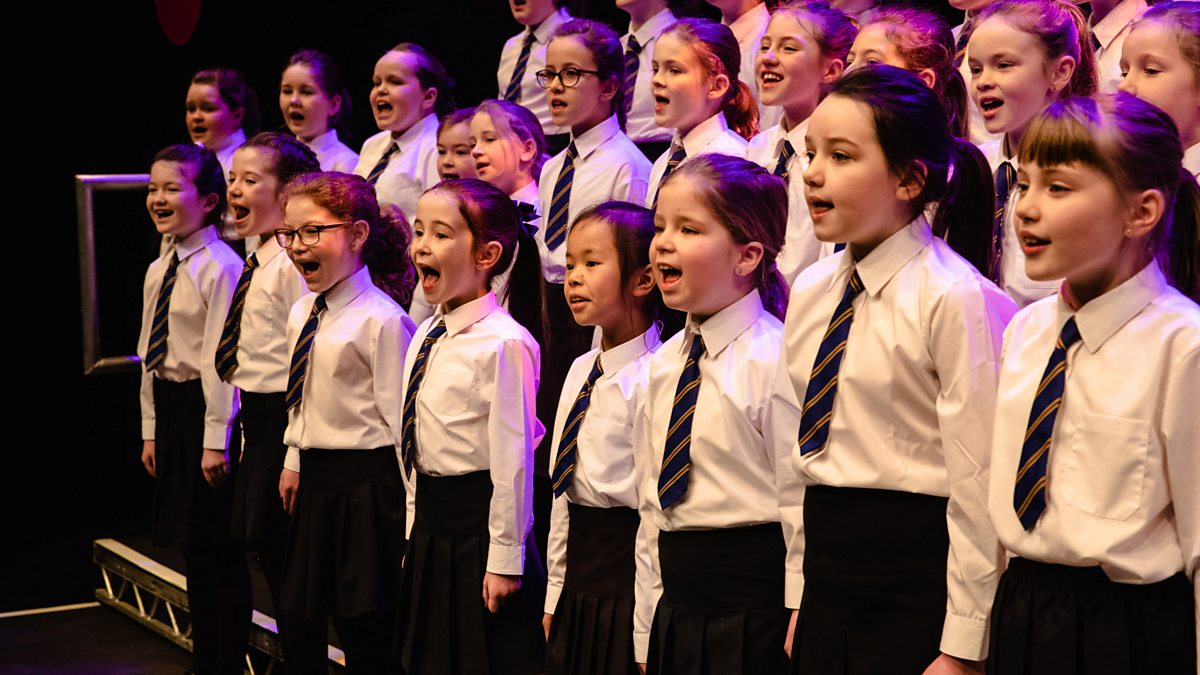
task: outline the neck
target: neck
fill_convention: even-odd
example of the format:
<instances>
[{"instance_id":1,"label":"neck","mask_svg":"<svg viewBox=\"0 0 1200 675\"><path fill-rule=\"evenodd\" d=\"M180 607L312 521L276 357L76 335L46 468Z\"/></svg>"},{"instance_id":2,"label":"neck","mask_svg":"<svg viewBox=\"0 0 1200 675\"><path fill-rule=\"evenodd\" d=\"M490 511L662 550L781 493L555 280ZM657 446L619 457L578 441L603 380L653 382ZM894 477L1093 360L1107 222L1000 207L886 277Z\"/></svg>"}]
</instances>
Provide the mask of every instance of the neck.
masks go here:
<instances>
[{"instance_id":1,"label":"neck","mask_svg":"<svg viewBox=\"0 0 1200 675\"><path fill-rule=\"evenodd\" d=\"M678 309L689 312L693 320L698 324L702 324L717 314L745 297L755 289L753 281L748 277L738 277L734 279L734 284L727 289L729 295L718 302L716 307L698 311L682 308Z\"/></svg>"},{"instance_id":2,"label":"neck","mask_svg":"<svg viewBox=\"0 0 1200 675\"><path fill-rule=\"evenodd\" d=\"M529 185L534 181L529 173L522 173L513 185L511 190L508 191L509 196L515 194Z\"/></svg>"},{"instance_id":3,"label":"neck","mask_svg":"<svg viewBox=\"0 0 1200 675\"><path fill-rule=\"evenodd\" d=\"M1122 0L1090 0L1089 4L1092 10L1090 24L1094 26L1104 19Z\"/></svg>"},{"instance_id":4,"label":"neck","mask_svg":"<svg viewBox=\"0 0 1200 675\"><path fill-rule=\"evenodd\" d=\"M601 351L607 351L631 340L646 332L652 324L640 307L635 312L623 317L619 324L601 327Z\"/></svg>"},{"instance_id":5,"label":"neck","mask_svg":"<svg viewBox=\"0 0 1200 675\"><path fill-rule=\"evenodd\" d=\"M596 116L572 126L571 131L574 139L578 139L578 137L594 128L606 120L612 113L611 109L610 110L598 111Z\"/></svg>"},{"instance_id":6,"label":"neck","mask_svg":"<svg viewBox=\"0 0 1200 675\"><path fill-rule=\"evenodd\" d=\"M627 10L630 17L630 21L628 31L632 33L638 30L651 18L668 7L665 0L653 0L640 6L631 7Z\"/></svg>"},{"instance_id":7,"label":"neck","mask_svg":"<svg viewBox=\"0 0 1200 675\"><path fill-rule=\"evenodd\" d=\"M706 112L702 118L685 127L683 126L677 127L681 140L689 134L696 128L717 114L722 113L718 103L716 107Z\"/></svg>"},{"instance_id":8,"label":"neck","mask_svg":"<svg viewBox=\"0 0 1200 675\"><path fill-rule=\"evenodd\" d=\"M807 120L812 114L816 107L814 103L809 101L805 101L791 106L783 106L783 128L785 132L789 132L797 126Z\"/></svg>"},{"instance_id":9,"label":"neck","mask_svg":"<svg viewBox=\"0 0 1200 675\"><path fill-rule=\"evenodd\" d=\"M324 129L311 134L297 135L298 140L299 140L306 144L310 144L317 138L327 133L328 129Z\"/></svg>"},{"instance_id":10,"label":"neck","mask_svg":"<svg viewBox=\"0 0 1200 675\"><path fill-rule=\"evenodd\" d=\"M739 18L760 4L762 0L729 0L718 5L722 14L722 21L727 24L731 24Z\"/></svg>"},{"instance_id":11,"label":"neck","mask_svg":"<svg viewBox=\"0 0 1200 675\"><path fill-rule=\"evenodd\" d=\"M489 292L488 288L484 286L473 290L465 294L448 300L442 305L443 313L448 313L468 303L483 297Z\"/></svg>"},{"instance_id":12,"label":"neck","mask_svg":"<svg viewBox=\"0 0 1200 675\"><path fill-rule=\"evenodd\" d=\"M1088 279L1066 279L1062 286L1063 298L1072 309L1077 311L1088 303L1111 291L1138 274L1150 261L1144 256L1127 255L1111 268L1104 270L1095 277ZM1145 242L1140 239L1130 242L1130 245L1142 246Z\"/></svg>"},{"instance_id":13,"label":"neck","mask_svg":"<svg viewBox=\"0 0 1200 675\"><path fill-rule=\"evenodd\" d=\"M860 262L877 248L881 244L906 227L913 220L907 215L908 203L898 203L897 205L904 211L894 214L891 223L876 233L870 239L856 242L848 242L847 249L856 262Z\"/></svg>"}]
</instances>

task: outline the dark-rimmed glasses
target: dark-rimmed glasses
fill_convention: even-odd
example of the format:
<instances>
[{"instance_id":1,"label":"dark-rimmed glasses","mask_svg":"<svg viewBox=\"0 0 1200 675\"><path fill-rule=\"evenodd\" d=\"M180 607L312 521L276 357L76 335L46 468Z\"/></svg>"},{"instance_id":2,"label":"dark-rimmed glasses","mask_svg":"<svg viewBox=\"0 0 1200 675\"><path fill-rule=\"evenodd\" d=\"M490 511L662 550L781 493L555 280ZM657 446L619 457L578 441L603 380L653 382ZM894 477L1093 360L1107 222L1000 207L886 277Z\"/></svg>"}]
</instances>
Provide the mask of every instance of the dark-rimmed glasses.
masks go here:
<instances>
[{"instance_id":1,"label":"dark-rimmed glasses","mask_svg":"<svg viewBox=\"0 0 1200 675\"><path fill-rule=\"evenodd\" d=\"M297 235L304 246L314 246L319 242L321 232L349 225L351 221L338 223L319 225L310 225L295 229L282 228L274 230L274 236L281 247L287 249L293 245Z\"/></svg>"},{"instance_id":2,"label":"dark-rimmed glasses","mask_svg":"<svg viewBox=\"0 0 1200 675\"><path fill-rule=\"evenodd\" d=\"M567 67L558 72L548 69L539 70L535 73L538 85L543 89L549 89L554 79L557 77L565 88L572 88L578 85L580 78L583 74L587 74L599 76L599 71L587 70L574 67Z\"/></svg>"}]
</instances>

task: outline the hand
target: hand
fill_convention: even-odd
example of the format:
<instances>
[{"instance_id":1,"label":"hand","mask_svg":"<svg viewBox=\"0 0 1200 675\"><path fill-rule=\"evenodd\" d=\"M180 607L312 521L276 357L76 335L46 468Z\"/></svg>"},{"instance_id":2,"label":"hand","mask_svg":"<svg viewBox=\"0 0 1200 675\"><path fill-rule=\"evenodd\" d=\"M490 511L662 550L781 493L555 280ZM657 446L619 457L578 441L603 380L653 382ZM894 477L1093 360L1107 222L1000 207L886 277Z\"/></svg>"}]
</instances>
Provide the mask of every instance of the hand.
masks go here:
<instances>
[{"instance_id":1,"label":"hand","mask_svg":"<svg viewBox=\"0 0 1200 675\"><path fill-rule=\"evenodd\" d=\"M647 663L637 663L638 670L640 675L646 675L647 669Z\"/></svg>"},{"instance_id":2,"label":"hand","mask_svg":"<svg viewBox=\"0 0 1200 675\"><path fill-rule=\"evenodd\" d=\"M283 510L291 516L294 512L297 492L300 479L299 472L284 468L281 473L279 484L279 493L282 503Z\"/></svg>"},{"instance_id":3,"label":"hand","mask_svg":"<svg viewBox=\"0 0 1200 675\"><path fill-rule=\"evenodd\" d=\"M229 464L225 450L204 449L201 462L201 469L206 481L214 490L219 489L224 485L229 474Z\"/></svg>"},{"instance_id":4,"label":"hand","mask_svg":"<svg viewBox=\"0 0 1200 675\"><path fill-rule=\"evenodd\" d=\"M784 650L790 659L792 653L794 636L798 618L798 609L792 610L788 628L785 638L784 646Z\"/></svg>"},{"instance_id":5,"label":"hand","mask_svg":"<svg viewBox=\"0 0 1200 675\"><path fill-rule=\"evenodd\" d=\"M553 616L553 614L545 613L543 617L542 624L545 634L546 639L548 642Z\"/></svg>"},{"instance_id":6,"label":"hand","mask_svg":"<svg viewBox=\"0 0 1200 675\"><path fill-rule=\"evenodd\" d=\"M521 585L521 576L502 575L485 572L482 593L483 600L489 611L494 614L498 612L508 597L518 591Z\"/></svg>"},{"instance_id":7,"label":"hand","mask_svg":"<svg viewBox=\"0 0 1200 675\"><path fill-rule=\"evenodd\" d=\"M951 656L943 653L939 655L925 671L923 675L984 675L984 661L970 661Z\"/></svg>"},{"instance_id":8,"label":"hand","mask_svg":"<svg viewBox=\"0 0 1200 675\"><path fill-rule=\"evenodd\" d=\"M143 440L143 448L141 456L141 461L148 472L152 477L156 477L156 442L153 440Z\"/></svg>"}]
</instances>

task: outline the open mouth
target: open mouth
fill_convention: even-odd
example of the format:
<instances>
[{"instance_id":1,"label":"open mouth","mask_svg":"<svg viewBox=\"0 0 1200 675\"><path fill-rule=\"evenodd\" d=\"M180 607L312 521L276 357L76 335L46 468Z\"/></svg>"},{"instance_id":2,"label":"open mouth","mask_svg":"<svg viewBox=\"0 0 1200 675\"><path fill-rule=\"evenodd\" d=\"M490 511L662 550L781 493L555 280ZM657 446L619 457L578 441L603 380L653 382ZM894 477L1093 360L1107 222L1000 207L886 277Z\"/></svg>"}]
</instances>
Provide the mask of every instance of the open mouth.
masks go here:
<instances>
[{"instance_id":1,"label":"open mouth","mask_svg":"<svg viewBox=\"0 0 1200 675\"><path fill-rule=\"evenodd\" d=\"M191 133L193 137L199 137L205 135L207 132L207 126L197 125L192 127Z\"/></svg>"},{"instance_id":2,"label":"open mouth","mask_svg":"<svg viewBox=\"0 0 1200 675\"><path fill-rule=\"evenodd\" d=\"M768 85L775 84L783 81L784 77L779 73L764 71L759 78L761 82Z\"/></svg>"},{"instance_id":3,"label":"open mouth","mask_svg":"<svg viewBox=\"0 0 1200 675\"><path fill-rule=\"evenodd\" d=\"M393 111L393 106L388 101L384 100L379 100L375 106L375 110L377 115L383 115L389 113Z\"/></svg>"},{"instance_id":4,"label":"open mouth","mask_svg":"<svg viewBox=\"0 0 1200 675\"><path fill-rule=\"evenodd\" d=\"M440 271L432 267L424 265L418 265L417 268L421 278L422 289L427 292L434 288L440 280Z\"/></svg>"},{"instance_id":5,"label":"open mouth","mask_svg":"<svg viewBox=\"0 0 1200 675\"><path fill-rule=\"evenodd\" d=\"M810 215L812 218L817 219L825 215L834 208L832 202L814 198L808 199Z\"/></svg>"},{"instance_id":6,"label":"open mouth","mask_svg":"<svg viewBox=\"0 0 1200 675\"><path fill-rule=\"evenodd\" d=\"M299 111L293 111L288 114L288 119L293 122L303 122L305 118L304 114Z\"/></svg>"},{"instance_id":7,"label":"open mouth","mask_svg":"<svg viewBox=\"0 0 1200 675\"><path fill-rule=\"evenodd\" d=\"M1051 244L1050 240L1040 238L1023 232L1021 236L1022 249L1026 255L1030 255L1042 250Z\"/></svg>"},{"instance_id":8,"label":"open mouth","mask_svg":"<svg viewBox=\"0 0 1200 675\"><path fill-rule=\"evenodd\" d=\"M570 306L574 308L582 305L590 301L588 298L580 296L574 295L570 295L567 299Z\"/></svg>"},{"instance_id":9,"label":"open mouth","mask_svg":"<svg viewBox=\"0 0 1200 675\"><path fill-rule=\"evenodd\" d=\"M307 280L319 272L321 265L319 262L313 261L296 261L297 266L300 270L303 277Z\"/></svg>"},{"instance_id":10,"label":"open mouth","mask_svg":"<svg viewBox=\"0 0 1200 675\"><path fill-rule=\"evenodd\" d=\"M460 178L460 176L457 172L447 171L443 171L441 175L443 180L447 180L456 179Z\"/></svg>"},{"instance_id":11,"label":"open mouth","mask_svg":"<svg viewBox=\"0 0 1200 675\"><path fill-rule=\"evenodd\" d=\"M561 111L567 107L567 103L561 99L555 98L550 100L550 106L552 110L557 110Z\"/></svg>"},{"instance_id":12,"label":"open mouth","mask_svg":"<svg viewBox=\"0 0 1200 675\"><path fill-rule=\"evenodd\" d=\"M658 265L658 269L660 278L660 288L666 288L674 285L682 278L682 271L669 265Z\"/></svg>"},{"instance_id":13,"label":"open mouth","mask_svg":"<svg viewBox=\"0 0 1200 675\"><path fill-rule=\"evenodd\" d=\"M1001 99L993 97L982 97L979 102L979 107L982 112L991 112L996 110L1000 107L1004 105L1004 101Z\"/></svg>"},{"instance_id":14,"label":"open mouth","mask_svg":"<svg viewBox=\"0 0 1200 675\"><path fill-rule=\"evenodd\" d=\"M477 161L475 164L476 173L478 174L482 173L486 169L490 167L490 163L485 161Z\"/></svg>"},{"instance_id":15,"label":"open mouth","mask_svg":"<svg viewBox=\"0 0 1200 675\"><path fill-rule=\"evenodd\" d=\"M173 215L175 211L168 209L156 209L154 212L157 219L162 220L167 218Z\"/></svg>"},{"instance_id":16,"label":"open mouth","mask_svg":"<svg viewBox=\"0 0 1200 675\"><path fill-rule=\"evenodd\" d=\"M250 212L249 208L244 206L231 204L230 206L234 215L235 222L240 222L245 220L248 216Z\"/></svg>"}]
</instances>

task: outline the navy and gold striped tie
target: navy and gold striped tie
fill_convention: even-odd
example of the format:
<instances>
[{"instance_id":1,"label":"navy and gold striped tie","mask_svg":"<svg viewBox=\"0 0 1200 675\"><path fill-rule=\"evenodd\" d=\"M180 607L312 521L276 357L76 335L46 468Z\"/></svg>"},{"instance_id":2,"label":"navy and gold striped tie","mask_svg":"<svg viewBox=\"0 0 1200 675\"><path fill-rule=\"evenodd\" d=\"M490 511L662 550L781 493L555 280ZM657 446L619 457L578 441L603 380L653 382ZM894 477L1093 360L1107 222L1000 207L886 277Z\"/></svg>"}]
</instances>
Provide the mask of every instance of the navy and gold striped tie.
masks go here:
<instances>
[{"instance_id":1,"label":"navy and gold striped tie","mask_svg":"<svg viewBox=\"0 0 1200 675\"><path fill-rule=\"evenodd\" d=\"M573 140L566 149L565 159L556 181L550 207L550 216L545 234L545 242L548 249L552 251L558 248L565 241L567 232L571 190L573 182L574 166L574 160L578 156L576 147Z\"/></svg>"},{"instance_id":2,"label":"navy and gold striped tie","mask_svg":"<svg viewBox=\"0 0 1200 675\"><path fill-rule=\"evenodd\" d=\"M626 116L630 112L633 102L639 68L639 55L643 48L634 34L630 33L624 55L624 81L623 85L624 105Z\"/></svg>"},{"instance_id":3,"label":"navy and gold striped tie","mask_svg":"<svg viewBox=\"0 0 1200 675\"><path fill-rule=\"evenodd\" d=\"M304 326L293 350L285 399L286 407L290 411L302 403L304 385L311 351L319 323L319 316L327 309L327 304L324 294L319 294L316 298L308 319Z\"/></svg>"},{"instance_id":4,"label":"navy and gold striped tie","mask_svg":"<svg viewBox=\"0 0 1200 675\"><path fill-rule=\"evenodd\" d=\"M157 298L151 331L149 336L147 354L145 366L148 371L155 370L165 361L169 327L169 313L170 301L176 278L177 270L180 260L177 252L173 252L164 274Z\"/></svg>"},{"instance_id":5,"label":"navy and gold striped tie","mask_svg":"<svg viewBox=\"0 0 1200 675\"><path fill-rule=\"evenodd\" d=\"M808 382L802 413L798 443L801 455L813 452L825 446L832 415L841 363L845 355L848 337L854 314L853 301L865 287L856 269L850 277L840 302L835 310L826 332L820 344Z\"/></svg>"},{"instance_id":6,"label":"navy and gold striped tie","mask_svg":"<svg viewBox=\"0 0 1200 675\"><path fill-rule=\"evenodd\" d=\"M992 237L992 255L989 278L993 281L999 281L1001 267L1005 229L1005 218L1006 206L1017 177L1017 173L1011 162L1003 161L994 174L995 196L995 207Z\"/></svg>"},{"instance_id":7,"label":"navy and gold striped tie","mask_svg":"<svg viewBox=\"0 0 1200 675\"><path fill-rule=\"evenodd\" d=\"M665 510L683 498L688 489L691 465L690 450L692 421L696 408L701 380L699 361L704 352L704 345L701 336L697 334L693 338L686 363L677 384L658 483L658 494L661 508Z\"/></svg>"},{"instance_id":8,"label":"navy and gold striped tie","mask_svg":"<svg viewBox=\"0 0 1200 675\"><path fill-rule=\"evenodd\" d=\"M413 363L407 387L402 419L402 433L401 456L406 476L411 476L416 450L415 423L416 416L415 401L425 374L430 351L434 343L448 331L444 319L438 322L427 334Z\"/></svg>"},{"instance_id":9,"label":"navy and gold striped tie","mask_svg":"<svg viewBox=\"0 0 1200 675\"><path fill-rule=\"evenodd\" d=\"M786 138L783 142L773 174L788 182L790 170L789 165L790 161L795 153L794 147Z\"/></svg>"},{"instance_id":10,"label":"navy and gold striped tie","mask_svg":"<svg viewBox=\"0 0 1200 675\"><path fill-rule=\"evenodd\" d=\"M241 319L248 290L255 270L259 265L256 253L248 258L238 282L224 325L220 341L217 347L215 359L216 370L221 380L228 382L237 367L237 355L240 338Z\"/></svg>"},{"instance_id":11,"label":"navy and gold striped tie","mask_svg":"<svg viewBox=\"0 0 1200 675\"><path fill-rule=\"evenodd\" d=\"M656 208L659 192L662 184L673 171L683 162L686 157L686 150L682 144L678 144L671 152L666 167L657 187L651 207L652 209Z\"/></svg>"},{"instance_id":12,"label":"navy and gold striped tie","mask_svg":"<svg viewBox=\"0 0 1200 675\"><path fill-rule=\"evenodd\" d=\"M956 41L953 62L955 70L959 69L966 56L969 41L973 27L972 22L968 19L963 25L960 35Z\"/></svg>"},{"instance_id":13,"label":"navy and gold striped tie","mask_svg":"<svg viewBox=\"0 0 1200 675\"><path fill-rule=\"evenodd\" d=\"M1041 380L1033 403L1023 445L1014 493L1014 506L1017 516L1026 530L1032 529L1046 507L1046 488L1048 457L1057 413L1061 406L1065 387L1068 349L1081 338L1074 316L1064 325Z\"/></svg>"},{"instance_id":14,"label":"navy and gold striped tie","mask_svg":"<svg viewBox=\"0 0 1200 675\"><path fill-rule=\"evenodd\" d=\"M393 156L399 152L399 147L397 143L393 141L388 147L381 158L368 174L367 179L370 184L375 185L386 169Z\"/></svg>"},{"instance_id":15,"label":"navy and gold striped tie","mask_svg":"<svg viewBox=\"0 0 1200 675\"><path fill-rule=\"evenodd\" d=\"M520 54L509 82L506 88L503 99L512 103L520 103L521 91L521 85L530 57L532 44L537 40L532 29L527 29Z\"/></svg>"},{"instance_id":16,"label":"navy and gold striped tie","mask_svg":"<svg viewBox=\"0 0 1200 675\"><path fill-rule=\"evenodd\" d=\"M590 397L596 381L603 373L600 357L598 354L595 362L571 409L562 433L552 475L552 487L555 498L561 496L569 487L572 481L576 466L578 434L590 403Z\"/></svg>"}]
</instances>

